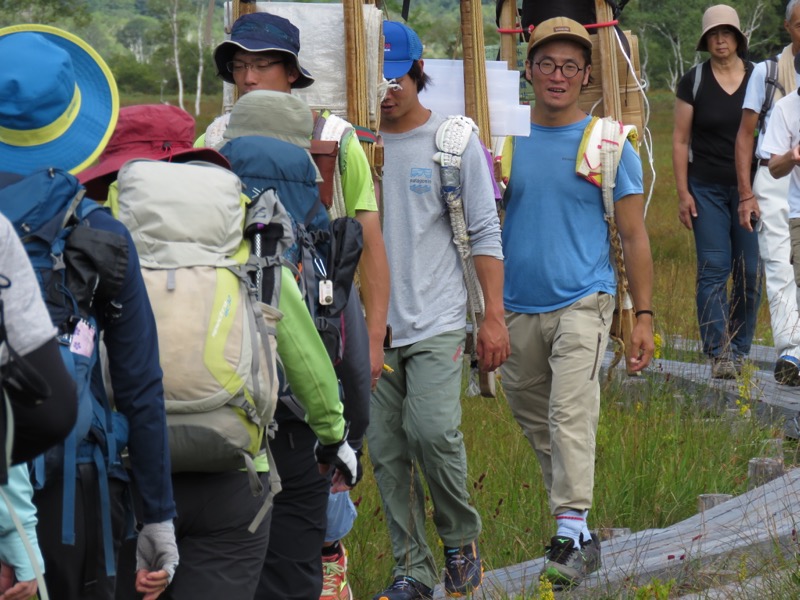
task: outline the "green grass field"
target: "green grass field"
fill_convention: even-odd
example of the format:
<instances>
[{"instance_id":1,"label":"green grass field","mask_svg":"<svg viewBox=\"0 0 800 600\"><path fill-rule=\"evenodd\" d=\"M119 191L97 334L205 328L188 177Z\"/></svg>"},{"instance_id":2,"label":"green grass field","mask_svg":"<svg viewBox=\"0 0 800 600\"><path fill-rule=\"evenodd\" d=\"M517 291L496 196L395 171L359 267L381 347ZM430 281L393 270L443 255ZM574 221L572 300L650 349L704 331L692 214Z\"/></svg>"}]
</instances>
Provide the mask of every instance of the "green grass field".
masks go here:
<instances>
[{"instance_id":1,"label":"green grass field","mask_svg":"<svg viewBox=\"0 0 800 600\"><path fill-rule=\"evenodd\" d=\"M764 440L782 435L779 430L768 428L744 416L722 419L702 408L695 395L655 375L637 386L634 394L615 381L605 387L597 445L595 505L590 514L590 527L628 527L634 531L667 526L695 514L699 493L743 493L746 489L747 461L760 453ZM502 395L497 399L463 398L463 431L468 451L470 493L484 523L480 548L488 570L539 557L554 530L536 458L514 421ZM677 201L671 165L672 96L664 91L650 94L656 182L647 218L655 266L654 305L657 331L665 341L662 351L669 354L671 336L699 339L694 300L695 260L693 238L677 220ZM367 459L364 479L351 494L360 509L355 529L345 540L350 559L350 577L355 599L368 599L390 581L393 560L380 499ZM768 312L762 301L755 343L771 344ZM218 112L221 102L215 97L203 102L203 113L198 119L198 134ZM630 592L638 598L667 598L659 581ZM432 506L428 503L429 540L437 558L441 559L441 544L432 527ZM144 98L124 99L123 104L152 101ZM796 456L790 452L786 461L796 463ZM187 109L193 107L193 98L187 98ZM548 597L544 591L530 598Z\"/></svg>"}]
</instances>

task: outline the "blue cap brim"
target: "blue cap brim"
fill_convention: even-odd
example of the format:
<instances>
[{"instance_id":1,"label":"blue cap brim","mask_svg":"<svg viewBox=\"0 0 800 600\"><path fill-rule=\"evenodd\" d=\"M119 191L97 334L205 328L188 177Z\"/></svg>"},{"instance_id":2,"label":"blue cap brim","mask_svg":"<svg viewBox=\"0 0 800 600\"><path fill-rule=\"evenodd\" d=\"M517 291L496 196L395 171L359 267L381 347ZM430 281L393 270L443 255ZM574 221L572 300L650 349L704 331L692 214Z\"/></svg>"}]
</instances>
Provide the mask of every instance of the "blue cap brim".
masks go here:
<instances>
[{"instance_id":1,"label":"blue cap brim","mask_svg":"<svg viewBox=\"0 0 800 600\"><path fill-rule=\"evenodd\" d=\"M401 78L409 72L415 61L411 60L403 61L384 62L383 70L384 78L388 80Z\"/></svg>"},{"instance_id":2,"label":"blue cap brim","mask_svg":"<svg viewBox=\"0 0 800 600\"><path fill-rule=\"evenodd\" d=\"M67 52L72 60L77 85L81 94L81 105L77 116L68 129L55 140L36 146L13 146L0 141L0 164L3 170L20 174L28 174L42 168L57 167L75 174L93 164L107 144L116 126L119 108L119 98L116 84L110 69L96 51L80 38L57 28L38 24L25 24L0 29L0 37L20 32L33 32L41 35Z\"/></svg>"}]
</instances>

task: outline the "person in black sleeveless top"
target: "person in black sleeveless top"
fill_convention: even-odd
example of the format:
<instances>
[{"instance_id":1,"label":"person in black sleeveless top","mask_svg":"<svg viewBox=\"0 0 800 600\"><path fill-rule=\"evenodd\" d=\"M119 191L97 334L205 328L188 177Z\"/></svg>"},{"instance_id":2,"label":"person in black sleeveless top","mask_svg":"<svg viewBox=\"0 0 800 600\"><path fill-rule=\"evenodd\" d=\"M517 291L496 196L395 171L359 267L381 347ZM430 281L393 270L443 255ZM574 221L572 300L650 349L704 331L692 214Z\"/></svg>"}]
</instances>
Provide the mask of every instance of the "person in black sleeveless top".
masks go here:
<instances>
[{"instance_id":1,"label":"person in black sleeveless top","mask_svg":"<svg viewBox=\"0 0 800 600\"><path fill-rule=\"evenodd\" d=\"M738 225L738 191L734 157L735 139L741 116L741 108L752 66L746 59L747 41L740 28L738 14L728 5L716 5L708 9L703 16L702 31L697 50L709 52L710 58L689 71L678 83L673 136L673 164L679 203L679 219L686 228L693 231L697 255L696 299L698 320L704 353L710 358L712 378L735 379L749 353L755 328L761 287L757 234L747 231ZM734 278L729 297L727 289L728 277Z\"/></svg>"}]
</instances>

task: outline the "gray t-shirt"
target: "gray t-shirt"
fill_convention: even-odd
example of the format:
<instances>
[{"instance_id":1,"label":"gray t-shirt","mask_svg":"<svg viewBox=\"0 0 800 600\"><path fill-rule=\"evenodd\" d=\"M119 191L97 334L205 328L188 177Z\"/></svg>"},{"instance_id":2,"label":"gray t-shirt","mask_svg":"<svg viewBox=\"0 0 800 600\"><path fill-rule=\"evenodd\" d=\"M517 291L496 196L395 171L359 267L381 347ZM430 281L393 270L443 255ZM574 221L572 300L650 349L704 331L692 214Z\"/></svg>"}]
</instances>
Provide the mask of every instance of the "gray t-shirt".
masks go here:
<instances>
[{"instance_id":1,"label":"gray t-shirt","mask_svg":"<svg viewBox=\"0 0 800 600\"><path fill-rule=\"evenodd\" d=\"M5 287L0 288L0 294L4 307L4 318L9 342L18 354L25 355L39 348L56 334L56 330L53 326L34 273L25 251L11 224L6 217L0 213L0 280ZM7 353L4 344L0 351L0 364L7 361Z\"/></svg>"},{"instance_id":2,"label":"gray t-shirt","mask_svg":"<svg viewBox=\"0 0 800 600\"><path fill-rule=\"evenodd\" d=\"M383 233L390 267L391 287L388 320L393 329L393 347L406 346L442 333L463 328L466 322L466 292L460 260L454 242L448 213L440 194L440 167L432 158L436 152L435 135L444 117L433 113L425 124L409 132L394 134L381 132L385 147L383 194L384 218ZM464 212L473 255L486 255L502 260L500 227L489 169L486 159L477 137L473 134L462 158L461 175Z\"/></svg>"}]
</instances>

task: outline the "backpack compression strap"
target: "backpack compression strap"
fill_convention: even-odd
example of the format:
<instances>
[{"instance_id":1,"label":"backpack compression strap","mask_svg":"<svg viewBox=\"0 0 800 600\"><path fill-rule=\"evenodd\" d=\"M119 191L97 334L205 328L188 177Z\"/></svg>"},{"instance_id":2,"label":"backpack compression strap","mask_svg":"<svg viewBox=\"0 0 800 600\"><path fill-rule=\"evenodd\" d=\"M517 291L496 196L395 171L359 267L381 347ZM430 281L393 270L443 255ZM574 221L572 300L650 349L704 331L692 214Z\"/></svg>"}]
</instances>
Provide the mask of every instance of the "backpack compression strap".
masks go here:
<instances>
[{"instance_id":1,"label":"backpack compression strap","mask_svg":"<svg viewBox=\"0 0 800 600\"><path fill-rule=\"evenodd\" d=\"M478 331L485 312L485 300L479 283L471 250L464 212L461 183L461 161L473 132L477 133L478 129L474 122L466 116L450 116L438 129L435 138L437 150L432 159L440 164L441 196L447 208L453 233L453 237L461 262L467 294L467 306L473 325L471 334L472 342L473 361L477 360L476 352ZM495 397L493 374L488 374L487 378L481 381L481 392L485 397Z\"/></svg>"},{"instance_id":2,"label":"backpack compression strap","mask_svg":"<svg viewBox=\"0 0 800 600\"><path fill-rule=\"evenodd\" d=\"M601 130L602 134L600 146L601 160L601 185L605 216L609 229L609 236L617 280L616 308L617 316L617 331L612 331L612 336L617 344L617 350L608 371L610 376L613 369L625 356L626 346L625 334L627 329L624 320L630 318L634 310L632 299L629 292L629 287L620 238L615 219L613 191L616 183L616 176L624 144L627 137L622 123L607 117L600 121L601 127L594 127Z\"/></svg>"}]
</instances>

